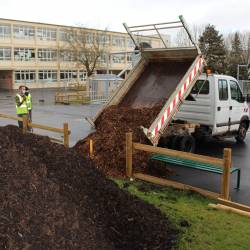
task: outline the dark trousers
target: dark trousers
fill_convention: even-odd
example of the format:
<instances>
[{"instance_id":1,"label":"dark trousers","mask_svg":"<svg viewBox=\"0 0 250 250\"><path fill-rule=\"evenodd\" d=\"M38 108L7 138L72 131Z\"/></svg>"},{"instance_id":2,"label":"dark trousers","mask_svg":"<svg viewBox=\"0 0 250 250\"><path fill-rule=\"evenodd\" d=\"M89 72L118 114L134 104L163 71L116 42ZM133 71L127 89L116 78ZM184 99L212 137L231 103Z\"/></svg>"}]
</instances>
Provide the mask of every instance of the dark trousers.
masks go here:
<instances>
[{"instance_id":1,"label":"dark trousers","mask_svg":"<svg viewBox=\"0 0 250 250\"><path fill-rule=\"evenodd\" d=\"M32 110L29 110L29 121L32 122Z\"/></svg>"},{"instance_id":2,"label":"dark trousers","mask_svg":"<svg viewBox=\"0 0 250 250\"><path fill-rule=\"evenodd\" d=\"M18 125L20 129L21 128L22 130L23 126L23 122L22 121L18 121ZM17 114L18 118L24 118L22 117L28 114L18 114L18 116Z\"/></svg>"}]
</instances>

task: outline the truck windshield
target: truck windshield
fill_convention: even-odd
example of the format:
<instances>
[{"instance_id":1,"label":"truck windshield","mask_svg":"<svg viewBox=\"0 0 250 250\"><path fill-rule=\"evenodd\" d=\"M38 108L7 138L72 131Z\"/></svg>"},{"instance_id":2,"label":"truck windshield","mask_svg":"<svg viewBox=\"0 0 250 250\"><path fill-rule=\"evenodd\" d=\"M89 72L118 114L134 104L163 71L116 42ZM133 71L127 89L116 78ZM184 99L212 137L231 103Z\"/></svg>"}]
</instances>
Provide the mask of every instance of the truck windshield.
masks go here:
<instances>
[{"instance_id":1,"label":"truck windshield","mask_svg":"<svg viewBox=\"0 0 250 250\"><path fill-rule=\"evenodd\" d=\"M197 80L194 86L191 91L191 94L205 94L205 95L209 94L209 81L207 80Z\"/></svg>"}]
</instances>

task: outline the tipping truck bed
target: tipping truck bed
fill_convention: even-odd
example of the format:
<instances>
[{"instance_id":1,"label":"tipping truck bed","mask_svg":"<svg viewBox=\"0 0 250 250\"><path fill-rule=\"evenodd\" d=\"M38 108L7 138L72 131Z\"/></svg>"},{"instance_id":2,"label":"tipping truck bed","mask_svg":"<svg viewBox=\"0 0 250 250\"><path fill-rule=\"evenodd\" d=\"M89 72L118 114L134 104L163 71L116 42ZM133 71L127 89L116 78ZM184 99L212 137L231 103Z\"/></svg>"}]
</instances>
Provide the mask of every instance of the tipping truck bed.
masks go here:
<instances>
[{"instance_id":1,"label":"tipping truck bed","mask_svg":"<svg viewBox=\"0 0 250 250\"><path fill-rule=\"evenodd\" d=\"M203 60L202 56L198 54L196 49L192 48L186 49L147 49L142 52L142 57L138 63L111 98L97 115L94 120L94 122L97 118L107 106L116 105L127 106L133 108L150 107L163 102L164 105L161 111L148 130L144 128L144 132L154 145L156 145L164 129L168 126L183 100L187 97L200 73L203 64Z\"/></svg>"},{"instance_id":2,"label":"tipping truck bed","mask_svg":"<svg viewBox=\"0 0 250 250\"><path fill-rule=\"evenodd\" d=\"M168 100L171 95L180 81L182 77L186 72L192 63L192 60L182 61L172 61L168 60L163 62L153 61L150 62L146 65L144 70L141 75L133 85L127 94L121 99L120 105L134 108L147 107L151 107L156 105L164 101Z\"/></svg>"},{"instance_id":3,"label":"tipping truck bed","mask_svg":"<svg viewBox=\"0 0 250 250\"><path fill-rule=\"evenodd\" d=\"M203 67L204 61L202 56L198 47L193 41L190 33L188 33L190 39L194 46L193 47L179 48L167 48L164 42L165 48L156 48L158 49L149 48L141 50L141 58L135 66L130 72L127 77L116 91L110 98L106 104L95 117L93 123L105 109L107 107L111 105L117 105L135 108L152 107L158 104L164 104L162 109L149 128L142 128L144 132L153 145L157 145L160 138L176 113L184 99L188 96L193 86L200 74ZM168 23L165 25L182 24L175 27L184 27L188 31L186 25L182 16L180 16L180 21ZM148 30L157 29L157 23L152 25L138 26L130 27L138 30L137 28L144 27ZM130 29L125 25L125 27L136 44L136 41ZM162 25L158 29L162 29L163 24L159 24Z\"/></svg>"}]
</instances>

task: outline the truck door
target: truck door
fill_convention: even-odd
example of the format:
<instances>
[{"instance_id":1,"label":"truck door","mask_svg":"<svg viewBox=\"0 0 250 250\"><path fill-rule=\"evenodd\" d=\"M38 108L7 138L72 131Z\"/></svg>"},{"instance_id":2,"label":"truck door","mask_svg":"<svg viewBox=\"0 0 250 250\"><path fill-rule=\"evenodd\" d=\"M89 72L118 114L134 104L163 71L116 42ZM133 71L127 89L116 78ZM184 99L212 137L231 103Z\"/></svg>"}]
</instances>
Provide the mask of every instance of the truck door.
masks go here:
<instances>
[{"instance_id":1,"label":"truck door","mask_svg":"<svg viewBox=\"0 0 250 250\"><path fill-rule=\"evenodd\" d=\"M230 104L229 99L229 90L228 83L226 79L218 79L218 92L215 110L216 114L215 117L216 117L215 121L216 125L216 132L221 133L219 132L224 132L228 131L229 121L229 108Z\"/></svg>"},{"instance_id":2,"label":"truck door","mask_svg":"<svg viewBox=\"0 0 250 250\"><path fill-rule=\"evenodd\" d=\"M229 108L230 112L230 130L238 130L240 122L241 119L244 113L244 101L242 93L240 88L237 82L233 80L231 80L229 81L230 87L230 104Z\"/></svg>"}]
</instances>

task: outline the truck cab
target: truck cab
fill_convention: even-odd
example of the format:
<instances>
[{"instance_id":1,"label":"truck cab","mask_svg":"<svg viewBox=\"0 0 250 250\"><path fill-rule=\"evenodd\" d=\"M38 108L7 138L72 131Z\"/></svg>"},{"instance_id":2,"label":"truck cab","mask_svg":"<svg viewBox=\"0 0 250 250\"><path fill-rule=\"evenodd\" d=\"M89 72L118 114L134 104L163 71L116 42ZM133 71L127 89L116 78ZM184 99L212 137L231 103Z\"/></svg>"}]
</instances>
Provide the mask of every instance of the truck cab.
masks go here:
<instances>
[{"instance_id":1,"label":"truck cab","mask_svg":"<svg viewBox=\"0 0 250 250\"><path fill-rule=\"evenodd\" d=\"M249 127L249 107L243 96L241 89L236 79L230 76L213 74L208 75L204 74L201 74L195 84L190 93L191 97L184 101L176 115L174 120L180 120L192 123L199 124L194 134L195 138L201 138L209 136L220 137L235 137L237 141L241 142L245 139L247 131Z\"/></svg>"}]
</instances>

